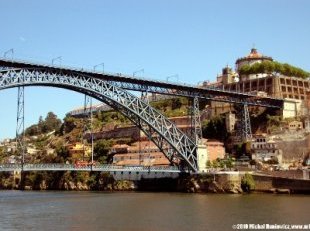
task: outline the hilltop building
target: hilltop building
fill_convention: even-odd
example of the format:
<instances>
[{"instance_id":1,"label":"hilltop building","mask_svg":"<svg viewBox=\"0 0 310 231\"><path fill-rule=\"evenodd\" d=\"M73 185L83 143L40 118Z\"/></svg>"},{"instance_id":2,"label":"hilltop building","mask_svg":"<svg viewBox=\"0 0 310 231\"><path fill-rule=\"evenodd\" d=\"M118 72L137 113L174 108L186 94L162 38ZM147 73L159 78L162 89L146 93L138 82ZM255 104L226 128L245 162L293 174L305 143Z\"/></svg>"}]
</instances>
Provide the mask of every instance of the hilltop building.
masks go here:
<instances>
[{"instance_id":1,"label":"hilltop building","mask_svg":"<svg viewBox=\"0 0 310 231\"><path fill-rule=\"evenodd\" d=\"M256 63L261 63L265 61L273 61L273 57L266 56L259 53L254 47L247 56L237 59L236 62L235 71L231 68L227 66L222 69L222 73L217 76L217 81L212 83L206 80L203 84L203 87L214 87L230 91L234 91L256 95L258 97L266 97L281 98L285 99L284 107L281 115L285 118L298 116L304 114L310 98L308 95L310 91L310 83L308 79L292 76L287 76L277 73L240 74L240 70L245 65L253 65ZM226 113L233 110L231 104L219 102L211 102L211 116L214 116Z\"/></svg>"}]
</instances>

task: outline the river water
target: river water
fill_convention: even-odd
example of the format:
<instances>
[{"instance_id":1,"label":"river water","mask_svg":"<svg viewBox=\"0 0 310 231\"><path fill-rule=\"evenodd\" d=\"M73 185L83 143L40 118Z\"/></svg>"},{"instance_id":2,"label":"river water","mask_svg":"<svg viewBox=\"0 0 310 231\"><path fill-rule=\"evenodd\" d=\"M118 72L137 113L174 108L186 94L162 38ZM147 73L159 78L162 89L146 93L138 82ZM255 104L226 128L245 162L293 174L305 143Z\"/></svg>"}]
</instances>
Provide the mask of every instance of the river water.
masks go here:
<instances>
[{"instance_id":1,"label":"river water","mask_svg":"<svg viewBox=\"0 0 310 231\"><path fill-rule=\"evenodd\" d=\"M233 224L310 224L309 206L310 196L294 195L254 194L248 195L228 195L169 193L134 193L70 192L47 191L42 192L30 191L0 191L0 230L122 230L132 230L136 231L143 230L218 230L223 231L232 229Z\"/></svg>"}]
</instances>

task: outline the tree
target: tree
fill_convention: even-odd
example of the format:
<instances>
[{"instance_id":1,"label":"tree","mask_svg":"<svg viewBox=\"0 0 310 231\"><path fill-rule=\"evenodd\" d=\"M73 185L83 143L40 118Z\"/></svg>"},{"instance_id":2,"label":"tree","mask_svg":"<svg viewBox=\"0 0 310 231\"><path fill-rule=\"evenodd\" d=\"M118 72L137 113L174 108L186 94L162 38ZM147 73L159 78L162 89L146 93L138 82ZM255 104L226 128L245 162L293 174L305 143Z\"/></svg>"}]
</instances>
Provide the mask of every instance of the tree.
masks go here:
<instances>
[{"instance_id":1,"label":"tree","mask_svg":"<svg viewBox=\"0 0 310 231\"><path fill-rule=\"evenodd\" d=\"M59 142L58 144L57 142L56 149L55 147L57 156L55 161L59 163L64 163L68 160L69 156L69 151L67 147L65 146L63 142Z\"/></svg>"},{"instance_id":2,"label":"tree","mask_svg":"<svg viewBox=\"0 0 310 231\"><path fill-rule=\"evenodd\" d=\"M73 117L67 116L69 117L65 117L63 125L61 129L62 133L69 133L77 126L76 123L75 119Z\"/></svg>"},{"instance_id":3,"label":"tree","mask_svg":"<svg viewBox=\"0 0 310 231\"><path fill-rule=\"evenodd\" d=\"M61 125L61 120L57 118L57 116L52 112L48 112L47 116L46 117L42 127L41 126L41 131L42 133L46 133L55 130L59 130L59 129Z\"/></svg>"},{"instance_id":4,"label":"tree","mask_svg":"<svg viewBox=\"0 0 310 231\"><path fill-rule=\"evenodd\" d=\"M228 158L224 160L226 167L226 168L230 168L229 169L234 167L234 162L232 158Z\"/></svg>"},{"instance_id":5,"label":"tree","mask_svg":"<svg viewBox=\"0 0 310 231\"><path fill-rule=\"evenodd\" d=\"M206 167L211 168L212 166L212 164L210 160L209 159L206 163Z\"/></svg>"},{"instance_id":6,"label":"tree","mask_svg":"<svg viewBox=\"0 0 310 231\"><path fill-rule=\"evenodd\" d=\"M202 133L204 138L212 139L216 139L222 141L224 141L227 137L227 133L226 126L224 118L220 117L215 117L210 120L204 121L203 125L202 126Z\"/></svg>"},{"instance_id":7,"label":"tree","mask_svg":"<svg viewBox=\"0 0 310 231\"><path fill-rule=\"evenodd\" d=\"M34 124L36 125L31 125L31 126L25 129L25 135L28 136L34 136L39 134L39 130L38 125Z\"/></svg>"},{"instance_id":8,"label":"tree","mask_svg":"<svg viewBox=\"0 0 310 231\"><path fill-rule=\"evenodd\" d=\"M310 73L299 68L286 63L283 64L275 61L270 61L266 60L260 63L255 63L251 65L246 64L242 66L239 70L239 74L244 75L254 74L263 73L279 73L288 76L292 76L304 78L308 78L310 75Z\"/></svg>"},{"instance_id":9,"label":"tree","mask_svg":"<svg viewBox=\"0 0 310 231\"><path fill-rule=\"evenodd\" d=\"M25 129L25 134L31 136L38 135L44 133L50 132L54 130L57 131L60 129L61 124L61 120L57 118L57 116L52 112L48 112L47 116L46 117L44 121L41 115L39 118L39 120L37 124L32 125L29 127Z\"/></svg>"},{"instance_id":10,"label":"tree","mask_svg":"<svg viewBox=\"0 0 310 231\"><path fill-rule=\"evenodd\" d=\"M172 110L179 109L182 105L181 99L179 98L173 98L171 104L171 108Z\"/></svg>"},{"instance_id":11,"label":"tree","mask_svg":"<svg viewBox=\"0 0 310 231\"><path fill-rule=\"evenodd\" d=\"M107 163L108 161L108 154L113 144L113 141L111 140L102 140L104 139L97 141L94 147L94 156L98 162L99 161L101 163Z\"/></svg>"},{"instance_id":12,"label":"tree","mask_svg":"<svg viewBox=\"0 0 310 231\"><path fill-rule=\"evenodd\" d=\"M247 173L242 177L241 182L241 187L244 192L249 192L255 189L255 182L252 176L248 173Z\"/></svg>"}]
</instances>

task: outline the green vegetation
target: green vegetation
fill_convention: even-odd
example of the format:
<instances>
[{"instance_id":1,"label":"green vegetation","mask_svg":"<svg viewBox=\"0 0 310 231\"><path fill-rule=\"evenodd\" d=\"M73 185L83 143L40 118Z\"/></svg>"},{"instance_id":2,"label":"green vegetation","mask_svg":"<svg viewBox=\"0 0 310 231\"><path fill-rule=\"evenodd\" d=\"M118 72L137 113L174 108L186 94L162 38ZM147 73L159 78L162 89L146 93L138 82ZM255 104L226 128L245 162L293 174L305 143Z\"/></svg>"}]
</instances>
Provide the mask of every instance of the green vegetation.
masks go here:
<instances>
[{"instance_id":1,"label":"green vegetation","mask_svg":"<svg viewBox=\"0 0 310 231\"><path fill-rule=\"evenodd\" d=\"M223 159L217 158L217 159L212 161L212 163L209 159L206 164L208 168L219 168L223 169L223 168L227 169L226 168L230 169L234 167L234 160L231 158Z\"/></svg>"},{"instance_id":2,"label":"green vegetation","mask_svg":"<svg viewBox=\"0 0 310 231\"><path fill-rule=\"evenodd\" d=\"M247 173L242 177L241 183L241 187L244 192L249 192L255 189L255 182L251 174Z\"/></svg>"},{"instance_id":3,"label":"green vegetation","mask_svg":"<svg viewBox=\"0 0 310 231\"><path fill-rule=\"evenodd\" d=\"M287 76L291 76L304 78L308 78L310 75L310 73L300 68L290 65L286 63L283 64L275 61L264 61L260 63L256 63L252 65L244 65L240 68L239 72L241 75L245 75L263 73L267 73L269 74L273 73L277 73L282 74Z\"/></svg>"},{"instance_id":4,"label":"green vegetation","mask_svg":"<svg viewBox=\"0 0 310 231\"><path fill-rule=\"evenodd\" d=\"M278 159L277 158L273 158L266 161L263 161L263 163L271 165L275 165L279 164Z\"/></svg>"},{"instance_id":5,"label":"green vegetation","mask_svg":"<svg viewBox=\"0 0 310 231\"><path fill-rule=\"evenodd\" d=\"M0 163L3 163L5 159L9 157L10 153L5 152L4 147L0 147Z\"/></svg>"},{"instance_id":6,"label":"green vegetation","mask_svg":"<svg viewBox=\"0 0 310 231\"><path fill-rule=\"evenodd\" d=\"M240 143L235 145L234 146L233 150L234 149L236 153L236 157L239 158L244 155L249 156L251 151L250 152L251 147L251 143L249 142L242 142L244 143Z\"/></svg>"},{"instance_id":7,"label":"green vegetation","mask_svg":"<svg viewBox=\"0 0 310 231\"><path fill-rule=\"evenodd\" d=\"M80 143L82 139L84 126L86 119L73 117L67 115L64 119L62 124L54 113L49 112L45 118L40 117L38 123L33 125L26 129L27 145L35 150L33 155L27 155L26 163L68 163L73 164L75 160L81 158L79 153L69 152L70 144ZM82 190L86 188L94 190L102 190L125 189L133 186L128 182L115 182L109 175L95 172L91 173L85 172L46 172L42 171L40 172L27 172L25 175L25 185L35 189L55 189ZM112 110L107 112L99 112L93 116L93 128L95 132L112 129L116 127L131 125L130 120L120 113ZM167 116L184 116L188 115L192 102L185 98L179 97L152 102L151 104L162 113ZM124 139L95 140L94 147L94 160L102 164L109 163L109 155L111 148L114 144L129 144L133 142L133 138L122 138ZM224 133L222 128L226 126L222 117L217 119L205 122L206 126L204 132L210 134L216 130L214 138L222 138ZM228 160L218 160L211 163L214 167L218 166L228 168L232 168L232 161ZM13 153L7 153L4 148L0 148L0 161L7 162L9 156ZM13 187L14 184L8 185L13 179L8 179L0 183L6 187ZM201 102L200 109L204 108L206 102ZM208 126L214 129L208 133L206 130Z\"/></svg>"},{"instance_id":8,"label":"green vegetation","mask_svg":"<svg viewBox=\"0 0 310 231\"><path fill-rule=\"evenodd\" d=\"M125 125L130 124L130 120L122 114L120 112L112 111L109 111L105 112L101 112L97 114L98 115L94 117L98 119L97 120L101 122L97 124L102 126L113 123L115 125Z\"/></svg>"},{"instance_id":9,"label":"green vegetation","mask_svg":"<svg viewBox=\"0 0 310 231\"><path fill-rule=\"evenodd\" d=\"M210 120L207 120L203 121L202 126L202 134L204 138L211 139L216 139L221 141L225 141L227 139L228 135L226 128L225 121L225 119L226 118L218 116L220 117L215 117Z\"/></svg>"},{"instance_id":10,"label":"green vegetation","mask_svg":"<svg viewBox=\"0 0 310 231\"><path fill-rule=\"evenodd\" d=\"M0 189L12 189L13 187L13 183L14 183L12 174L9 172L0 172Z\"/></svg>"},{"instance_id":11,"label":"green vegetation","mask_svg":"<svg viewBox=\"0 0 310 231\"><path fill-rule=\"evenodd\" d=\"M113 140L100 140L95 144L94 149L94 158L99 162L103 164L107 163L108 161L108 154L110 150L114 143Z\"/></svg>"},{"instance_id":12,"label":"green vegetation","mask_svg":"<svg viewBox=\"0 0 310 231\"><path fill-rule=\"evenodd\" d=\"M32 125L25 130L25 135L30 136L39 135L54 131L58 131L60 129L61 125L61 120L57 118L57 117L53 112L49 112L46 117L44 121L42 117L43 116L40 116L38 124Z\"/></svg>"},{"instance_id":13,"label":"green vegetation","mask_svg":"<svg viewBox=\"0 0 310 231\"><path fill-rule=\"evenodd\" d=\"M154 101L150 103L152 107L153 107L158 110L166 116L169 117L184 116L188 114L189 106L189 101L187 98L177 97L178 98L174 98L157 101Z\"/></svg>"}]
</instances>

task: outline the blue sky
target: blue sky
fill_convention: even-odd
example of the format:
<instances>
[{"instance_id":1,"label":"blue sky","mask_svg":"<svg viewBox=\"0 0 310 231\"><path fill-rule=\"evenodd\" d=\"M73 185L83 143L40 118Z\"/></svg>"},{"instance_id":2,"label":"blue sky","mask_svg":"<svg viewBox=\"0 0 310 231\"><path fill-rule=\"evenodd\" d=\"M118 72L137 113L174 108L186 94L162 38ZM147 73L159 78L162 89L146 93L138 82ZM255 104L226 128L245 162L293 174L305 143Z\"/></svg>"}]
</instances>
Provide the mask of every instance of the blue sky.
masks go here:
<instances>
[{"instance_id":1,"label":"blue sky","mask_svg":"<svg viewBox=\"0 0 310 231\"><path fill-rule=\"evenodd\" d=\"M277 61L289 63L310 71L310 48L309 44L310 32L310 0L234 0L201 1L195 0L100 0L55 0L51 1L33 0L0 0L0 20L1 24L0 37L0 56L9 49L14 48L14 58L50 63L53 58L62 56L62 65L93 69L94 65L104 62L106 71L131 74L143 68L145 72L138 74L155 79L165 80L167 76L178 74L178 78L170 79L174 81L196 84L201 81L215 79L217 73L221 73L221 68L227 65L234 66L235 60L248 54L253 45L262 53L272 57ZM25 89L25 122L26 126L36 123L40 115L44 117L51 110L61 118L69 111L83 104L83 95L53 88L39 88L31 87ZM0 90L0 140L6 137L14 137L16 126L16 107L17 89Z\"/></svg>"}]
</instances>

